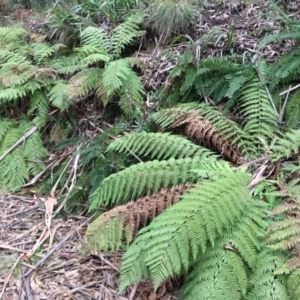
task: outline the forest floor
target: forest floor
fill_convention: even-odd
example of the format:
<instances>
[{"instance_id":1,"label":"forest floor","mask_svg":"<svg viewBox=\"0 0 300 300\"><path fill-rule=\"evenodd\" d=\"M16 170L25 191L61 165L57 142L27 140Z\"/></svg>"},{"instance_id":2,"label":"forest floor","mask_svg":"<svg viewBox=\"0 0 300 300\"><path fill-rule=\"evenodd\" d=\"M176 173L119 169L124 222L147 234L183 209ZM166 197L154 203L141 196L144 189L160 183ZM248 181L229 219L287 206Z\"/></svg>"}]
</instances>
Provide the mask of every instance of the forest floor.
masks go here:
<instances>
[{"instance_id":1,"label":"forest floor","mask_svg":"<svg viewBox=\"0 0 300 300\"><path fill-rule=\"evenodd\" d=\"M123 296L118 295L118 269L120 264L122 253L95 253L83 256L80 251L84 233L90 221L87 217L69 215L61 210L59 215L55 218L50 217L54 204L51 197L47 197L48 206L45 205L45 199L35 196L29 197L21 195L5 195L0 198L0 299L12 300L17 299L104 299L108 300L119 299L137 299L141 300L170 299L176 299L178 285L167 283L154 293L151 286L148 282L135 286ZM241 54L247 51L253 56L264 58L269 62L273 61L279 56L290 49L292 42L286 41L266 46L258 51L256 46L261 39L268 34L278 32L282 19L273 11L269 9L268 4L256 3L246 4L239 1L226 1L222 6L218 0L218 4L209 5L202 13L198 26L187 33L195 40L199 39L213 28L220 27L223 37L212 43L206 50L202 49L201 57L222 55L222 51L230 51L234 53ZM154 51L141 51L136 54L147 66L143 78L148 90L156 89L162 84L166 84L166 78L173 65L166 56L160 54L167 49L177 53L182 53L186 47L183 43L170 47L156 47ZM300 20L300 1L289 1L289 17ZM230 29L233 33L232 45L228 48L228 34Z\"/></svg>"}]
</instances>

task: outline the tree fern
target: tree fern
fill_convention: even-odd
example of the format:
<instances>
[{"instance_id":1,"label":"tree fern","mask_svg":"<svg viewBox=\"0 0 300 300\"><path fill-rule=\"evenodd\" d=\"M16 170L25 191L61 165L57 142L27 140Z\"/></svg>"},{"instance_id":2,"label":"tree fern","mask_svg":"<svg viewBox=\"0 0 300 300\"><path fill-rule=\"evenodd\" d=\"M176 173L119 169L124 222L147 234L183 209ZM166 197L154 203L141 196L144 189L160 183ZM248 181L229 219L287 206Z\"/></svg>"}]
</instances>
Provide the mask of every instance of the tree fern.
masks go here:
<instances>
[{"instance_id":1,"label":"tree fern","mask_svg":"<svg viewBox=\"0 0 300 300\"><path fill-rule=\"evenodd\" d=\"M139 133L133 133L129 134L117 139L110 144L107 150L108 151L112 150L120 152L129 154L133 152L138 155L148 156L152 159L156 158L156 159L160 160L172 158L196 157L197 156L205 158L209 156L213 156L214 154L205 148L196 145L192 143L183 137L174 135L170 135L170 133L150 133L143 132Z\"/></svg>"},{"instance_id":2,"label":"tree fern","mask_svg":"<svg viewBox=\"0 0 300 300\"><path fill-rule=\"evenodd\" d=\"M232 226L242 214L245 209L247 201L250 196L247 187L249 181L249 177L246 173L230 171L226 173L220 171L220 177L217 181L211 180L201 182L185 194L180 202L176 204L157 217L149 226L141 230L137 238L124 255L121 269L120 290L122 291L128 286L148 278L149 277L153 282L155 289L168 277L181 274L188 269L201 252L205 252L210 245L214 247L218 238L222 235L224 229Z\"/></svg>"},{"instance_id":3,"label":"tree fern","mask_svg":"<svg viewBox=\"0 0 300 300\"><path fill-rule=\"evenodd\" d=\"M111 175L103 180L93 196L90 211L104 204L121 204L125 203L129 200L148 194L156 192L161 188L168 188L180 183L192 182L196 179L196 175L190 172L190 169L200 168L204 170L214 170L220 168L227 169L230 168L226 162L211 162L209 159L205 160L198 157L193 158L171 159L163 161L152 161L144 163L140 163L131 166L122 171Z\"/></svg>"}]
</instances>

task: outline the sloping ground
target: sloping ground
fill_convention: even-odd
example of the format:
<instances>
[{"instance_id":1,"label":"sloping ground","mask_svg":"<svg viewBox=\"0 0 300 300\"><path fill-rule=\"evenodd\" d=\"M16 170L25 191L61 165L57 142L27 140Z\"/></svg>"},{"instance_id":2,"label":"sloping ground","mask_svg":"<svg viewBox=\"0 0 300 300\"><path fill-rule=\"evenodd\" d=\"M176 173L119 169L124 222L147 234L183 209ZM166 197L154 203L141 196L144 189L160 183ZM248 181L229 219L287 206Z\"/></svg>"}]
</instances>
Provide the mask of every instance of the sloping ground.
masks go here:
<instances>
[{"instance_id":1,"label":"sloping ground","mask_svg":"<svg viewBox=\"0 0 300 300\"><path fill-rule=\"evenodd\" d=\"M118 270L122 254L121 252L111 254L103 253L86 257L80 255L80 247L84 232L90 220L85 217L69 215L61 211L57 218L50 218L45 207L44 201L38 198L18 196L2 196L0 200L0 298L9 300L16 299L136 299L144 300L149 299L176 299L178 284L167 283L155 294L152 290L151 284L147 283L136 286L129 290L125 296L118 295ZM258 51L256 45L265 35L279 30L280 21L265 3L251 3L245 4L238 1L225 1L225 5L221 5L219 0L217 4L211 4L202 14L197 27L192 29L189 34L195 41L199 41L198 46L202 47L200 58L211 56L220 56L229 51L239 54L248 51L250 57L264 58L271 62L290 49L292 42L286 41L266 46ZM161 54L166 50L171 50L175 53L181 54L188 47L182 43L169 48L163 47L154 47L149 51L137 52L136 56L143 60L146 64L143 80L149 91L159 88L163 84L167 86L167 77L174 64L172 60ZM300 1L288 1L290 17L300 19ZM200 39L212 29L217 27L221 28L213 39ZM231 45L228 49L228 34L231 30L234 36ZM206 43L207 48L202 46Z\"/></svg>"},{"instance_id":2,"label":"sloping ground","mask_svg":"<svg viewBox=\"0 0 300 300\"><path fill-rule=\"evenodd\" d=\"M262 38L270 34L277 33L282 29L283 17L276 9L271 8L269 1L246 1L231 0L227 1L210 1L200 14L197 27L193 28L187 34L194 40L194 45L188 45L188 38L182 37L184 42L170 47L155 47L149 51L136 52L136 56L142 60L146 65L143 77L143 81L146 87L149 91L157 89L163 84L168 85L167 77L170 71L174 67L174 62L167 56L163 54L167 51L176 54L181 54L188 48L194 52L195 57L198 55L200 59L211 57L219 57L228 54L232 54L243 55L245 60L256 60L262 58L271 63L277 59L277 58L291 49L293 43L289 40L286 40L266 45L260 49L257 47ZM292 19L300 20L300 0L286 1L287 5L288 16Z\"/></svg>"},{"instance_id":3,"label":"sloping ground","mask_svg":"<svg viewBox=\"0 0 300 300\"><path fill-rule=\"evenodd\" d=\"M127 296L118 295L118 270L122 253L104 254L97 254L84 257L80 254L80 245L89 219L82 217L63 214L50 222L45 207L45 202L40 199L12 195L0 197L0 299L10 300L29 299L41 300L48 299L64 300L69 299L92 300L99 299L108 300L137 299L141 300L152 299L175 300L176 288L174 293L167 292L173 288L169 283L163 286L158 292L154 293L151 284L147 283L129 290ZM48 238L41 242L49 233Z\"/></svg>"}]
</instances>

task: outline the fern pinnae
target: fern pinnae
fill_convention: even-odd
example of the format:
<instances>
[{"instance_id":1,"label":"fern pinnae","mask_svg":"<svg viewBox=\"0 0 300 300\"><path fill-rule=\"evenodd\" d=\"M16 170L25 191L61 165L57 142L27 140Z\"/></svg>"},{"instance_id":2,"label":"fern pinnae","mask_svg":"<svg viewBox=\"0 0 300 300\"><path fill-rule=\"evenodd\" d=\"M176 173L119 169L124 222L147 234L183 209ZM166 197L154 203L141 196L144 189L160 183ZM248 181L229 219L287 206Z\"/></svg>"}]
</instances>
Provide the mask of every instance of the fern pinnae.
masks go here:
<instances>
[{"instance_id":1,"label":"fern pinnae","mask_svg":"<svg viewBox=\"0 0 300 300\"><path fill-rule=\"evenodd\" d=\"M291 300L298 300L300 297L300 268L299 268L295 270L289 275L289 276L287 280L287 286L289 294L291 298Z\"/></svg>"},{"instance_id":2,"label":"fern pinnae","mask_svg":"<svg viewBox=\"0 0 300 300\"><path fill-rule=\"evenodd\" d=\"M179 184L190 182L194 182L198 175L189 171L196 168L206 170L208 171L226 167L228 164L225 162L210 161L209 158L205 160L199 157L195 157L193 158L172 159L161 161L152 161L144 163L139 163L125 169L104 179L92 197L91 210L104 204L117 204L115 203L123 204L131 199L155 192L162 188L167 188Z\"/></svg>"},{"instance_id":3,"label":"fern pinnae","mask_svg":"<svg viewBox=\"0 0 300 300\"><path fill-rule=\"evenodd\" d=\"M89 26L82 31L80 36L82 44L87 46L91 46L97 48L97 49L101 49L105 52L109 52L110 43L109 39L110 39L108 35L103 29L91 26Z\"/></svg>"},{"instance_id":4,"label":"fern pinnae","mask_svg":"<svg viewBox=\"0 0 300 300\"><path fill-rule=\"evenodd\" d=\"M116 58L120 57L121 53L125 46L131 44L135 38L142 36L146 32L139 30L139 26L142 22L145 16L145 15L142 11L141 13L137 13L131 16L123 23L114 28L112 36L111 50L113 54Z\"/></svg>"},{"instance_id":5,"label":"fern pinnae","mask_svg":"<svg viewBox=\"0 0 300 300\"><path fill-rule=\"evenodd\" d=\"M179 299L243 299L246 294L248 283L248 266L253 267L256 261L257 252L260 250L263 242L263 234L266 227L267 223L263 222L261 226L257 226L257 222L266 219L268 208L265 204L250 200L245 205L244 213L232 223L228 223L226 230L219 238L214 246L209 246L205 253L199 255L196 261L192 266L192 270L188 276L186 284L183 285ZM256 215L257 211L261 211L260 215ZM253 237L249 237L249 231ZM256 236L257 231L261 234ZM251 229L248 228L249 224Z\"/></svg>"},{"instance_id":6,"label":"fern pinnae","mask_svg":"<svg viewBox=\"0 0 300 300\"><path fill-rule=\"evenodd\" d=\"M232 223L242 214L246 201L250 196L246 185L250 178L247 174L233 171L221 176L218 181L205 181L197 185L184 194L181 201L168 209L160 215L147 227L141 230L137 238L124 255L121 270L121 279L120 288L121 290L130 285L150 277L154 284L155 289L167 277L179 274L188 267L191 258L196 258L201 252L206 250L208 240L213 247L216 240L225 224ZM217 209L213 215L209 215L207 208L212 205ZM225 214L226 218L219 216L221 214ZM232 209L228 209L229 202ZM232 187L240 186L238 189ZM183 245L187 246L182 250ZM142 277L146 274L147 277Z\"/></svg>"},{"instance_id":7,"label":"fern pinnae","mask_svg":"<svg viewBox=\"0 0 300 300\"><path fill-rule=\"evenodd\" d=\"M140 156L149 156L153 159L155 158L159 160L162 160L170 158L179 158L200 156L203 157L213 156L214 154L205 148L196 145L189 141L183 137L174 135L170 135L170 133L150 133L143 132L139 133L132 133L124 136L112 142L108 147L107 151L114 150L122 153L126 153L130 154L131 152L135 153Z\"/></svg>"},{"instance_id":8,"label":"fern pinnae","mask_svg":"<svg viewBox=\"0 0 300 300\"><path fill-rule=\"evenodd\" d=\"M279 265L283 264L285 259L285 255L281 253L275 251L269 250L264 250L258 255L257 259L256 266L250 278L250 291L247 296L247 300L263 299L270 300L289 300L290 298L288 295L287 290L285 284L285 279L283 276L275 274L276 269Z\"/></svg>"}]
</instances>

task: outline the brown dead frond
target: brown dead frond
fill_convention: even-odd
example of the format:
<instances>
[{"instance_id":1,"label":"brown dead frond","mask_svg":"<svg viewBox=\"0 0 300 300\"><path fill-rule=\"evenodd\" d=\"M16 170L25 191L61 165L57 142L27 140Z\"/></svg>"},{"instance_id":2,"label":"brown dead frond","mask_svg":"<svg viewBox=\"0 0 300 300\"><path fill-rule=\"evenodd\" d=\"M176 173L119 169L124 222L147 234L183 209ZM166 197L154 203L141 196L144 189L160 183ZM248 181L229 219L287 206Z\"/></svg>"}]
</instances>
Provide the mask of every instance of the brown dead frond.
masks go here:
<instances>
[{"instance_id":1,"label":"brown dead frond","mask_svg":"<svg viewBox=\"0 0 300 300\"><path fill-rule=\"evenodd\" d=\"M180 116L173 125L173 127L177 127L186 124L185 131L186 136L194 142L200 145L204 146L225 156L226 158L235 163L240 160L242 156L240 150L235 146L231 145L231 141L224 138L224 137L214 125L210 121L206 120L201 116L197 110L190 110L187 114Z\"/></svg>"},{"instance_id":2,"label":"brown dead frond","mask_svg":"<svg viewBox=\"0 0 300 300\"><path fill-rule=\"evenodd\" d=\"M107 228L107 226L119 226L121 221L124 235L126 235L126 230L129 229L131 233L131 237L134 238L141 227L145 226L166 208L180 201L180 196L188 189L192 186L189 184L173 186L171 189L163 189L156 193L140 198L134 202L132 201L125 205L119 206L103 214L95 220L92 223L87 230L85 236L87 241L98 232L100 233L102 228Z\"/></svg>"}]
</instances>

